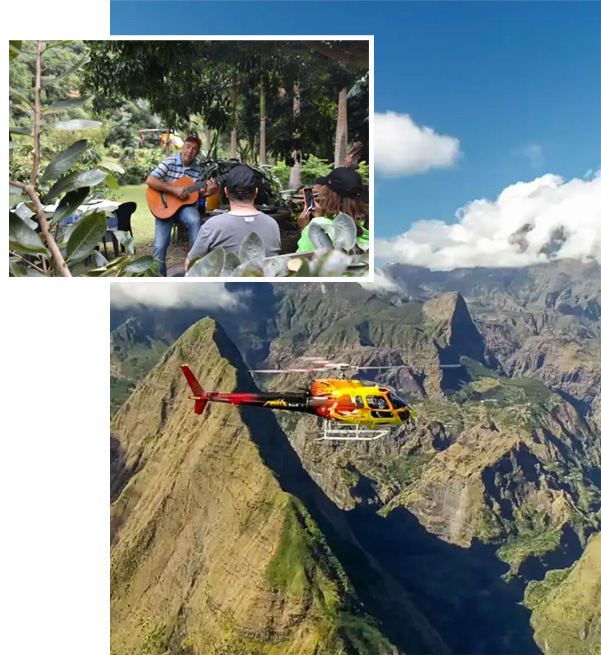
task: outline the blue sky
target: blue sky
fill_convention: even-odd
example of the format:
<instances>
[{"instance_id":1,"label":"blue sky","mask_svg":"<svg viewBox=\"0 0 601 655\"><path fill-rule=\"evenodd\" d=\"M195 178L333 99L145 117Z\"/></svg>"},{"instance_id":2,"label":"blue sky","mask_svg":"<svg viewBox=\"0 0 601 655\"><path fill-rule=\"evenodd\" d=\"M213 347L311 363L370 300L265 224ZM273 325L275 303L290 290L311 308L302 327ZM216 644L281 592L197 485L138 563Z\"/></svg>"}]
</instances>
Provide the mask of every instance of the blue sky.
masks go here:
<instances>
[{"instance_id":1,"label":"blue sky","mask_svg":"<svg viewBox=\"0 0 601 655\"><path fill-rule=\"evenodd\" d=\"M181 35L209 32L216 34L373 34L375 38L375 115L387 112L408 116L418 132L429 126L435 135L453 137L457 153L445 162L417 174L407 169L384 175L378 167L378 145L376 151L375 200L375 233L381 239L404 233L416 221L437 219L453 224L455 210L480 197L494 200L503 189L518 182L529 182L549 172L568 180L601 168L601 3L594 2L403 2L370 0L317 2L299 1L154 2L113 0L111 4L111 34L168 34L165 24L178 25L177 19L165 20L165 16L185 16L177 28Z\"/></svg>"}]
</instances>

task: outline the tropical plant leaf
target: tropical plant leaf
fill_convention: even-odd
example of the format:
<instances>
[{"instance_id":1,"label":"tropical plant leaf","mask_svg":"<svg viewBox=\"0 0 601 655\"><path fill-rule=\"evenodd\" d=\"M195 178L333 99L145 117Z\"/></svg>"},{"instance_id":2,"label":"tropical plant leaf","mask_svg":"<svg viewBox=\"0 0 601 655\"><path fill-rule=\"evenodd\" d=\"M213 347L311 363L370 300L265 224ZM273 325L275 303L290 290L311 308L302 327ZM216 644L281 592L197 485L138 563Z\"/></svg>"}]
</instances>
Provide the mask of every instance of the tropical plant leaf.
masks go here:
<instances>
[{"instance_id":1,"label":"tropical plant leaf","mask_svg":"<svg viewBox=\"0 0 601 655\"><path fill-rule=\"evenodd\" d=\"M105 214L101 212L97 212L81 218L76 224L68 240L66 248L66 261L77 261L87 256L95 249L99 242L105 234L107 229L107 219Z\"/></svg>"},{"instance_id":2,"label":"tropical plant leaf","mask_svg":"<svg viewBox=\"0 0 601 655\"><path fill-rule=\"evenodd\" d=\"M150 255L146 255L133 259L123 270L123 272L128 273L142 273L146 271L150 268L155 264L155 259Z\"/></svg>"},{"instance_id":3,"label":"tropical plant leaf","mask_svg":"<svg viewBox=\"0 0 601 655\"><path fill-rule=\"evenodd\" d=\"M115 177L110 173L108 173L106 179L105 177L104 183L110 188L114 190L119 190L120 188L119 184Z\"/></svg>"},{"instance_id":4,"label":"tropical plant leaf","mask_svg":"<svg viewBox=\"0 0 601 655\"><path fill-rule=\"evenodd\" d=\"M41 87L44 88L51 86L58 81L70 75L82 67L82 66L90 61L90 58L86 55L73 66L63 73L55 78L51 79Z\"/></svg>"},{"instance_id":5,"label":"tropical plant leaf","mask_svg":"<svg viewBox=\"0 0 601 655\"><path fill-rule=\"evenodd\" d=\"M87 197L90 189L89 187L82 187L74 191L67 193L61 200L57 208L52 217L51 221L52 225L56 225L56 223L64 219L77 213L79 207Z\"/></svg>"},{"instance_id":6,"label":"tropical plant leaf","mask_svg":"<svg viewBox=\"0 0 601 655\"><path fill-rule=\"evenodd\" d=\"M63 111L70 108L77 107L85 103L89 99L85 97L76 97L74 98L69 98L64 100L56 101L49 105L45 111L50 111L54 112Z\"/></svg>"},{"instance_id":7,"label":"tropical plant leaf","mask_svg":"<svg viewBox=\"0 0 601 655\"><path fill-rule=\"evenodd\" d=\"M23 102L31 107L34 105L25 95L25 91L20 89L12 88L9 87L9 94L16 97L22 102Z\"/></svg>"},{"instance_id":8,"label":"tropical plant leaf","mask_svg":"<svg viewBox=\"0 0 601 655\"><path fill-rule=\"evenodd\" d=\"M35 230L37 226L37 222L31 220L31 217L35 216L35 213L23 202L14 212L30 227Z\"/></svg>"},{"instance_id":9,"label":"tropical plant leaf","mask_svg":"<svg viewBox=\"0 0 601 655\"><path fill-rule=\"evenodd\" d=\"M92 259L95 266L98 267L106 266L109 263L106 257L99 251L99 250L95 249L91 251L90 255Z\"/></svg>"},{"instance_id":10,"label":"tropical plant leaf","mask_svg":"<svg viewBox=\"0 0 601 655\"><path fill-rule=\"evenodd\" d=\"M240 259L237 254L232 252L228 252L225 257L224 267L221 273L222 276L232 276L233 272L241 263Z\"/></svg>"},{"instance_id":11,"label":"tropical plant leaf","mask_svg":"<svg viewBox=\"0 0 601 655\"><path fill-rule=\"evenodd\" d=\"M80 173L76 172L71 173L63 178L59 179L52 187L48 194L47 199L48 203L60 194L78 189L85 186L92 187L102 182L107 177L107 173L94 168L93 170Z\"/></svg>"},{"instance_id":12,"label":"tropical plant leaf","mask_svg":"<svg viewBox=\"0 0 601 655\"><path fill-rule=\"evenodd\" d=\"M21 52L22 46L22 41L18 40L9 41L9 61L13 59L18 56Z\"/></svg>"},{"instance_id":13,"label":"tropical plant leaf","mask_svg":"<svg viewBox=\"0 0 601 655\"><path fill-rule=\"evenodd\" d=\"M64 122L58 122L47 126L52 129L73 130L80 130L87 129L103 125L101 121L96 121L81 119L74 119Z\"/></svg>"},{"instance_id":14,"label":"tropical plant leaf","mask_svg":"<svg viewBox=\"0 0 601 655\"><path fill-rule=\"evenodd\" d=\"M311 275L318 277L337 277L347 272L348 265L352 262L351 257L339 250L327 250L323 251L316 251L313 258L310 263Z\"/></svg>"},{"instance_id":15,"label":"tropical plant leaf","mask_svg":"<svg viewBox=\"0 0 601 655\"><path fill-rule=\"evenodd\" d=\"M262 239L257 233L251 232L243 241L240 246L239 253L240 261L243 263L249 262L255 259L263 261L265 257L265 247Z\"/></svg>"},{"instance_id":16,"label":"tropical plant leaf","mask_svg":"<svg viewBox=\"0 0 601 655\"><path fill-rule=\"evenodd\" d=\"M265 277L276 277L281 275L285 271L287 272L286 266L284 260L277 257L269 258L264 261L263 264L264 273Z\"/></svg>"},{"instance_id":17,"label":"tropical plant leaf","mask_svg":"<svg viewBox=\"0 0 601 655\"><path fill-rule=\"evenodd\" d=\"M48 50L68 44L72 42L72 40L64 40L62 41L52 42L44 48L42 52L46 52Z\"/></svg>"},{"instance_id":18,"label":"tropical plant leaf","mask_svg":"<svg viewBox=\"0 0 601 655\"><path fill-rule=\"evenodd\" d=\"M107 170L121 174L123 174L125 171L121 166L113 162L106 161L102 161L98 166Z\"/></svg>"},{"instance_id":19,"label":"tropical plant leaf","mask_svg":"<svg viewBox=\"0 0 601 655\"><path fill-rule=\"evenodd\" d=\"M135 242L132 235L129 232L121 230L115 230L113 233L117 239L117 240L125 249L127 253L134 254L135 250Z\"/></svg>"},{"instance_id":20,"label":"tropical plant leaf","mask_svg":"<svg viewBox=\"0 0 601 655\"><path fill-rule=\"evenodd\" d=\"M40 253L47 254L47 251L38 233L30 227L14 212L9 212L9 248L18 252L33 253Z\"/></svg>"},{"instance_id":21,"label":"tropical plant leaf","mask_svg":"<svg viewBox=\"0 0 601 655\"><path fill-rule=\"evenodd\" d=\"M32 132L31 129L24 127L10 126L9 129L9 133L12 134L17 134L29 136L32 136Z\"/></svg>"},{"instance_id":22,"label":"tropical plant leaf","mask_svg":"<svg viewBox=\"0 0 601 655\"><path fill-rule=\"evenodd\" d=\"M317 249L333 249L334 246L330 238L324 230L321 225L314 221L310 222L307 235L313 246Z\"/></svg>"},{"instance_id":23,"label":"tropical plant leaf","mask_svg":"<svg viewBox=\"0 0 601 655\"><path fill-rule=\"evenodd\" d=\"M343 213L339 213L335 218L333 222L334 232L334 246L336 249L349 251L355 246L357 237L357 227L354 220L347 214Z\"/></svg>"},{"instance_id":24,"label":"tropical plant leaf","mask_svg":"<svg viewBox=\"0 0 601 655\"><path fill-rule=\"evenodd\" d=\"M88 146L87 140L84 139L76 142L67 149L58 155L48 164L40 181L42 183L59 177L78 161L84 154Z\"/></svg>"},{"instance_id":25,"label":"tropical plant leaf","mask_svg":"<svg viewBox=\"0 0 601 655\"><path fill-rule=\"evenodd\" d=\"M225 259L225 251L221 247L213 250L203 257L195 261L195 263L188 269L187 276L190 277L219 277L224 267Z\"/></svg>"},{"instance_id":26,"label":"tropical plant leaf","mask_svg":"<svg viewBox=\"0 0 601 655\"><path fill-rule=\"evenodd\" d=\"M232 272L232 277L263 277L264 273L263 268L259 260L255 259L250 261L244 262L239 266Z\"/></svg>"}]
</instances>

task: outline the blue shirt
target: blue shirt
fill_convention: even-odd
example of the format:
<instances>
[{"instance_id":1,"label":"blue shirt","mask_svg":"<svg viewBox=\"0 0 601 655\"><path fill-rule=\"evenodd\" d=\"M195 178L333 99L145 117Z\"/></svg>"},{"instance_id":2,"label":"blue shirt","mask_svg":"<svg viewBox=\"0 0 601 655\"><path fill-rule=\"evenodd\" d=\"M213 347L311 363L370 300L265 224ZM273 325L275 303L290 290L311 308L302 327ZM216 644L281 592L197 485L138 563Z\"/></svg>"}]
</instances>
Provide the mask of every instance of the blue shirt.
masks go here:
<instances>
[{"instance_id":1,"label":"blue shirt","mask_svg":"<svg viewBox=\"0 0 601 655\"><path fill-rule=\"evenodd\" d=\"M159 164L155 170L151 174L164 181L170 183L175 181L184 176L188 176L195 182L201 175L202 171L195 158L191 163L189 167L185 167L181 158L181 152L176 155L169 157Z\"/></svg>"}]
</instances>

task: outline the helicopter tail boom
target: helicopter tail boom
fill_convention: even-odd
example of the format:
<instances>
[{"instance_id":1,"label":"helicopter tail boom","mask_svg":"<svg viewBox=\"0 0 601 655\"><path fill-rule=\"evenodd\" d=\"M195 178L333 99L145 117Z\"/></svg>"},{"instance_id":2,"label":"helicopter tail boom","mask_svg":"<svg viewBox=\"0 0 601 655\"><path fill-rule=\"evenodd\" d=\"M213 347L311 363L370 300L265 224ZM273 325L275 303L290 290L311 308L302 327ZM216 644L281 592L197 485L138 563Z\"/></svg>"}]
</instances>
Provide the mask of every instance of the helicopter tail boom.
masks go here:
<instances>
[{"instance_id":1,"label":"helicopter tail boom","mask_svg":"<svg viewBox=\"0 0 601 655\"><path fill-rule=\"evenodd\" d=\"M199 415L202 414L207 404L207 398L200 384L192 372L188 364L185 364L181 366L184 375L194 395L195 403L194 412Z\"/></svg>"}]
</instances>

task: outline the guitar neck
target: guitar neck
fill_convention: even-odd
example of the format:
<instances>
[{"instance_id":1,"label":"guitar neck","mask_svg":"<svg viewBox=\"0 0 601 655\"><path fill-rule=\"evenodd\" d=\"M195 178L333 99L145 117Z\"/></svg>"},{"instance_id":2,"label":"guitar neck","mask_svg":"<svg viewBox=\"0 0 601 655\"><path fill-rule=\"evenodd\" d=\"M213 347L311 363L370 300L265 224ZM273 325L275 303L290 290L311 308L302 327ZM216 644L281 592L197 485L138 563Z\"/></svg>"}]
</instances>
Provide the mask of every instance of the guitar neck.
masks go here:
<instances>
[{"instance_id":1,"label":"guitar neck","mask_svg":"<svg viewBox=\"0 0 601 655\"><path fill-rule=\"evenodd\" d=\"M187 191L191 193L198 191L200 191L206 184L206 180L198 180L198 181L193 184L193 185L186 187Z\"/></svg>"}]
</instances>

